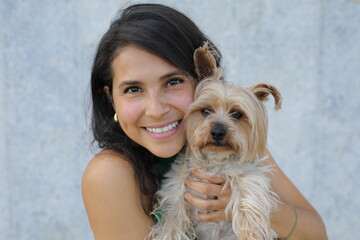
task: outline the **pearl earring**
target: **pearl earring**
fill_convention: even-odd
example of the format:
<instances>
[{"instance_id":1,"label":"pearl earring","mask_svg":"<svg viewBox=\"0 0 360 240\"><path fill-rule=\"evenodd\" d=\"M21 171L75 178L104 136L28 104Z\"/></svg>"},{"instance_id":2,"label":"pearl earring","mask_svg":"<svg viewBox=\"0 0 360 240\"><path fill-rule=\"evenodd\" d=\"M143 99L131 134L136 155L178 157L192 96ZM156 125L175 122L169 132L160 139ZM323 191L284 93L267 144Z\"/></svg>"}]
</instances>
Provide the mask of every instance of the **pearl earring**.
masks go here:
<instances>
[{"instance_id":1,"label":"pearl earring","mask_svg":"<svg viewBox=\"0 0 360 240\"><path fill-rule=\"evenodd\" d=\"M113 118L115 122L118 122L118 119L116 111Z\"/></svg>"}]
</instances>

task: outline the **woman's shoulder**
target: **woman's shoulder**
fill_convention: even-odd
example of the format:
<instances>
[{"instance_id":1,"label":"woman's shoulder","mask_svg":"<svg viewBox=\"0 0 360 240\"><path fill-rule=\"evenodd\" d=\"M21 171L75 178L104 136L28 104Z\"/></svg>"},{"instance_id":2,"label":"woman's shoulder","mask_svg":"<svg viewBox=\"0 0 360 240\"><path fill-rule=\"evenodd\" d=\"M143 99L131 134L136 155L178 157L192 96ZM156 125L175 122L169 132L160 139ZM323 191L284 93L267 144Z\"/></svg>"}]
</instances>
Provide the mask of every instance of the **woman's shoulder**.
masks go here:
<instances>
[{"instance_id":1,"label":"woman's shoulder","mask_svg":"<svg viewBox=\"0 0 360 240\"><path fill-rule=\"evenodd\" d=\"M135 182L134 171L131 165L127 160L126 157L112 150L102 150L92 158L85 169L82 179L82 185L83 195L87 193L87 190L94 191L108 191L110 192L114 190L114 187L121 188L126 188L131 187L132 178Z\"/></svg>"},{"instance_id":2,"label":"woman's shoulder","mask_svg":"<svg viewBox=\"0 0 360 240\"><path fill-rule=\"evenodd\" d=\"M100 239L123 239L119 236L130 236L126 239L139 239L132 237L138 234L139 227L135 228L137 222L142 222L140 229L142 229L141 236L145 236L152 222L149 216L147 216L142 207L140 198L141 194L135 177L135 173L133 168L126 158L126 157L114 151L108 150L103 150L92 158L84 172L82 182L82 193L84 202L88 215L90 224L95 236Z\"/></svg>"},{"instance_id":3,"label":"woman's shoulder","mask_svg":"<svg viewBox=\"0 0 360 240\"><path fill-rule=\"evenodd\" d=\"M99 194L106 194L106 191L113 192L116 190L120 191L121 190L126 191L130 188L135 188L132 190L137 190L135 176L133 167L132 166L125 156L112 150L103 150L95 155L91 160L87 166L83 174L82 180L82 184L83 196L87 190L94 191L99 191Z\"/></svg>"},{"instance_id":4,"label":"woman's shoulder","mask_svg":"<svg viewBox=\"0 0 360 240\"><path fill-rule=\"evenodd\" d=\"M108 175L112 173L119 174L123 174L130 175L134 173L133 168L130 163L125 156L113 150L102 150L91 159L84 172L84 177L95 177L104 175Z\"/></svg>"},{"instance_id":5,"label":"woman's shoulder","mask_svg":"<svg viewBox=\"0 0 360 240\"><path fill-rule=\"evenodd\" d=\"M82 182L84 188L84 184L95 185L93 184L110 185L114 184L118 185L120 180L126 178L127 182L134 178L134 172L133 168L129 162L126 157L112 150L103 150L95 155L88 164L84 172Z\"/></svg>"}]
</instances>

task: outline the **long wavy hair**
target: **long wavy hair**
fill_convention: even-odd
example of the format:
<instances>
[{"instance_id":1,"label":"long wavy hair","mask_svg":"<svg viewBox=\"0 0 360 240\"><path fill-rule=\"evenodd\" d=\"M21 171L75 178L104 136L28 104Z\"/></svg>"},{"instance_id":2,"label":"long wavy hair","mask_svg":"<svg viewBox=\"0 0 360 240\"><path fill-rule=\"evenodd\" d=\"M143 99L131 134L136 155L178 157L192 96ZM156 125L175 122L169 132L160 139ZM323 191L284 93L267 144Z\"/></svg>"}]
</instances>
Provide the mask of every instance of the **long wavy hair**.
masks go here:
<instances>
[{"instance_id":1,"label":"long wavy hair","mask_svg":"<svg viewBox=\"0 0 360 240\"><path fill-rule=\"evenodd\" d=\"M167 6L156 4L137 4L128 7L122 11L118 17L112 22L108 30L104 35L99 43L93 64L91 76L92 114L91 124L94 140L101 149L111 149L121 154L130 162L133 167L140 191L144 194L150 197L150 201L149 206L145 206L143 201L144 210L148 213L151 211L154 203L154 195L158 187L159 182L159 178L153 170L152 166L156 161L156 157L145 148L130 139L124 132L118 123L114 122L113 117L115 112L111 101L104 91L104 86L108 86L111 93L112 91L113 79L113 72L111 66L112 62L118 54L120 49L130 44L135 45L166 60L178 68L190 74L196 79L193 57L194 50L202 45L204 41L210 41L190 19L181 13ZM221 55L217 55L217 64L220 65Z\"/></svg>"}]
</instances>

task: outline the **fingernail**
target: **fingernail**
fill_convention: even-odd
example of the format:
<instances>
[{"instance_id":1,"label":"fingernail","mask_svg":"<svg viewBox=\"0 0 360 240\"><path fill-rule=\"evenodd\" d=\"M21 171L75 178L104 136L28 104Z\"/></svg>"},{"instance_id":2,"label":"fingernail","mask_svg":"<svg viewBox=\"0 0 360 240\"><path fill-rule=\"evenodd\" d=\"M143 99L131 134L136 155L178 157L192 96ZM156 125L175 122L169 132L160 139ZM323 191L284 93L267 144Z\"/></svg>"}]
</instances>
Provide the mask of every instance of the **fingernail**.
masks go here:
<instances>
[{"instance_id":1,"label":"fingernail","mask_svg":"<svg viewBox=\"0 0 360 240\"><path fill-rule=\"evenodd\" d=\"M188 199L189 195L189 193L188 192L184 194L184 198L187 199Z\"/></svg>"}]
</instances>

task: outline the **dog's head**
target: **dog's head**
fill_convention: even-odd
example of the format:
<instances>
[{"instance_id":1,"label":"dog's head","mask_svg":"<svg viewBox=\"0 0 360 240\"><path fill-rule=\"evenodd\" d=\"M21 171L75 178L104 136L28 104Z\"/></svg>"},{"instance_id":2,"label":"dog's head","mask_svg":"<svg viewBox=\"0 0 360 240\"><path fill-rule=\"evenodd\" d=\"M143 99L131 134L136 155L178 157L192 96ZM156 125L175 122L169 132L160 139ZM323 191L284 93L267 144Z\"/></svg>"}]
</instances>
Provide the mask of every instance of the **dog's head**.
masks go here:
<instances>
[{"instance_id":1,"label":"dog's head","mask_svg":"<svg viewBox=\"0 0 360 240\"><path fill-rule=\"evenodd\" d=\"M217 67L213 55L209 49L208 45L206 42L203 46L195 51L194 57L196 69L200 82L195 91L195 101L190 105L185 118L188 145L187 150L188 154L194 155L200 158L205 154L214 153L224 156L235 153L241 156L241 160L245 162L253 159L262 156L265 150L267 134L267 120L266 111L263 103L271 93L275 99L275 109L279 109L281 105L281 96L278 90L274 87L270 85L262 83L256 85L250 88L242 88L222 80L222 73L221 69Z\"/></svg>"}]
</instances>

